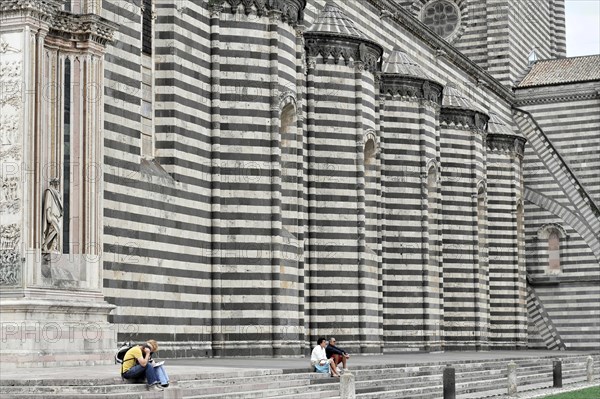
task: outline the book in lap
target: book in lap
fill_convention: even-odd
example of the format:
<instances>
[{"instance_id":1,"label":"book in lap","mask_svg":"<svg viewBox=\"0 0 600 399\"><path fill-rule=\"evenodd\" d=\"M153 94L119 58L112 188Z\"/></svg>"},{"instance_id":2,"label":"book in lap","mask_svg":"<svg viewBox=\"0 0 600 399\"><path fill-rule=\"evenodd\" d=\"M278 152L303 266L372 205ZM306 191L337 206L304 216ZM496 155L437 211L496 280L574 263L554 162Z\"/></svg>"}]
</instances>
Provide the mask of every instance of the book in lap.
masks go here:
<instances>
[{"instance_id":1,"label":"book in lap","mask_svg":"<svg viewBox=\"0 0 600 399\"><path fill-rule=\"evenodd\" d=\"M153 367L158 367L164 364L166 362L162 361L158 362L153 361L152 363Z\"/></svg>"}]
</instances>

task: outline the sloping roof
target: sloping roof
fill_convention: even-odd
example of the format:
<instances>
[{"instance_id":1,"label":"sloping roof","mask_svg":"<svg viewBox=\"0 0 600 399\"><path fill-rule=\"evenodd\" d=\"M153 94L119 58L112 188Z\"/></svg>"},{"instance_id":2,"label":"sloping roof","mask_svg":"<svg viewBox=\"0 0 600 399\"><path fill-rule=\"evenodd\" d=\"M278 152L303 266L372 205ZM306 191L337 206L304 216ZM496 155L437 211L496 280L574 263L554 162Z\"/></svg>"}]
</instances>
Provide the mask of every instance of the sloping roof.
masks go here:
<instances>
[{"instance_id":1,"label":"sloping roof","mask_svg":"<svg viewBox=\"0 0 600 399\"><path fill-rule=\"evenodd\" d=\"M503 135L516 136L515 132L507 125L502 121L496 113L490 110L488 114L489 114L490 118L488 122L488 134L494 134ZM520 134L519 130L516 131Z\"/></svg>"},{"instance_id":2,"label":"sloping roof","mask_svg":"<svg viewBox=\"0 0 600 399\"><path fill-rule=\"evenodd\" d=\"M579 82L600 80L600 55L593 55L591 56L576 57L546 60L542 60L535 63L530 70L517 87L527 87Z\"/></svg>"},{"instance_id":3,"label":"sloping roof","mask_svg":"<svg viewBox=\"0 0 600 399\"><path fill-rule=\"evenodd\" d=\"M397 49L391 52L391 53L383 64L382 69L382 73L387 74L395 74L429 80L432 80L422 69L419 65L415 63L411 57L406 53Z\"/></svg>"},{"instance_id":4,"label":"sloping roof","mask_svg":"<svg viewBox=\"0 0 600 399\"><path fill-rule=\"evenodd\" d=\"M443 107L458 108L466 109L471 110L478 110L478 108L473 105L469 99L464 96L461 92L450 84L444 88L444 92L442 104Z\"/></svg>"},{"instance_id":5,"label":"sloping roof","mask_svg":"<svg viewBox=\"0 0 600 399\"><path fill-rule=\"evenodd\" d=\"M308 30L308 32L328 33L337 35L354 37L362 39L367 39L364 33L358 29L352 20L346 16L344 12L333 2L329 1L326 4L313 25Z\"/></svg>"}]
</instances>

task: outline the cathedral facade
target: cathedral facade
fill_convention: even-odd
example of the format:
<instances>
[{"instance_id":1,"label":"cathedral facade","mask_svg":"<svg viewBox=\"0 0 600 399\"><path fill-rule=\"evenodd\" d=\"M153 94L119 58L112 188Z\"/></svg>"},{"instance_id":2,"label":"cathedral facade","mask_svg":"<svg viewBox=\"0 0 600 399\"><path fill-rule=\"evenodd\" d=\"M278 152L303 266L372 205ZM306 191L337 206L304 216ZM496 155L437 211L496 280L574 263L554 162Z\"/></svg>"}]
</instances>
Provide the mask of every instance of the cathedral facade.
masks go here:
<instances>
[{"instance_id":1,"label":"cathedral facade","mask_svg":"<svg viewBox=\"0 0 600 399\"><path fill-rule=\"evenodd\" d=\"M410 351L521 349L590 349L598 346L599 336L600 124L598 57L565 58L564 0L509 1L505 0L193 0L32 0L27 2L8 0L0 5L1 153L2 162L0 298L3 361L23 365L107 361L118 340L156 338L163 357L304 356L318 336L334 336L354 353L374 354Z\"/></svg>"}]
</instances>

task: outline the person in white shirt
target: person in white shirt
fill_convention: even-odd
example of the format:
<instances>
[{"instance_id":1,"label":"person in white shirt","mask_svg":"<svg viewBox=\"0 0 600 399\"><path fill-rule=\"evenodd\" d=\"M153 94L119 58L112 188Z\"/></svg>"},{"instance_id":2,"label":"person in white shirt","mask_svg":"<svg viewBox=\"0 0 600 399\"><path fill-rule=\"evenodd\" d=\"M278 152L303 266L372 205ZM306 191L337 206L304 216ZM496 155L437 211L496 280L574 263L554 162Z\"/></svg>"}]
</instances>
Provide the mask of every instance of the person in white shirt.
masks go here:
<instances>
[{"instance_id":1,"label":"person in white shirt","mask_svg":"<svg viewBox=\"0 0 600 399\"><path fill-rule=\"evenodd\" d=\"M339 377L339 374L337 373L333 359L327 359L325 348L327 343L325 338L319 338L316 345L313 350L311 356L311 365L314 366L316 371L321 373L325 373L329 372L332 377Z\"/></svg>"}]
</instances>

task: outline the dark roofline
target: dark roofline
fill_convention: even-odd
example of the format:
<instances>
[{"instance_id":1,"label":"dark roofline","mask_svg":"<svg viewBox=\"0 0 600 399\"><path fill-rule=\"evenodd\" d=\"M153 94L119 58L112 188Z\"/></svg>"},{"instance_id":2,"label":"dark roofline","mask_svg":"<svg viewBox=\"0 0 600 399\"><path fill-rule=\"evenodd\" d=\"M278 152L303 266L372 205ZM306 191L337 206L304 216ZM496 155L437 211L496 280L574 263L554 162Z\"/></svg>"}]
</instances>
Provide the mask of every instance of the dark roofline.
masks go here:
<instances>
[{"instance_id":1,"label":"dark roofline","mask_svg":"<svg viewBox=\"0 0 600 399\"><path fill-rule=\"evenodd\" d=\"M548 83L544 83L532 84L524 86L517 85L512 89L514 90L535 88L537 87L560 86L565 85L578 84L585 83L600 82L600 78L596 78L598 79L581 80L571 81L567 81Z\"/></svg>"},{"instance_id":2,"label":"dark roofline","mask_svg":"<svg viewBox=\"0 0 600 399\"><path fill-rule=\"evenodd\" d=\"M448 43L411 14L408 10L397 4L392 0L366 0L371 4L382 10L393 11L390 17L397 22L400 26L416 36L428 44L434 49L442 50L445 54L446 58L462 69L473 77L478 81L485 82L491 91L507 101L510 105L514 105L516 101L515 95L512 90L501 83L485 70L472 61L456 48Z\"/></svg>"},{"instance_id":3,"label":"dark roofline","mask_svg":"<svg viewBox=\"0 0 600 399\"><path fill-rule=\"evenodd\" d=\"M589 57L599 57L600 55L600 54L593 54L591 55L584 55L568 57L568 56L563 57L549 58L539 59L535 61L532 65L532 66L538 63L543 62L556 61L568 59L586 58Z\"/></svg>"}]
</instances>

